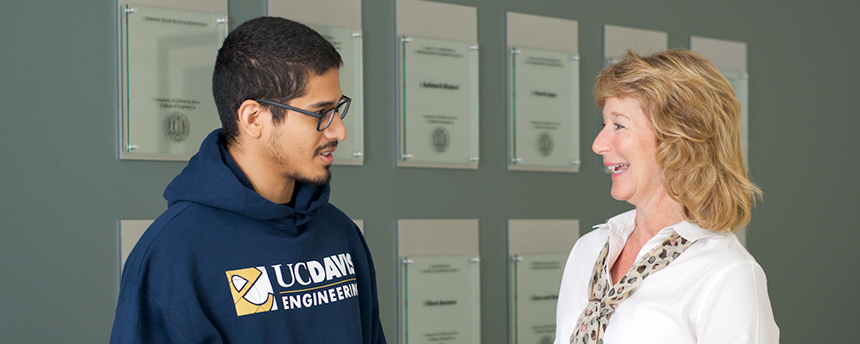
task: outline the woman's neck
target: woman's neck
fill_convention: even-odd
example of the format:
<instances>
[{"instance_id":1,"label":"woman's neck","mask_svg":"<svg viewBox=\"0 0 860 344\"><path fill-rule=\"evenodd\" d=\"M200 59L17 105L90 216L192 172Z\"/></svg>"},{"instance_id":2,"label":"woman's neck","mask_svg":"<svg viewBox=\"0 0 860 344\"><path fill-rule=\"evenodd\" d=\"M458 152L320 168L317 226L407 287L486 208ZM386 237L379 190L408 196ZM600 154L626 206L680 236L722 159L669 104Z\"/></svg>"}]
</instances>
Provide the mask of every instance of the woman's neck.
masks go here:
<instances>
[{"instance_id":1,"label":"woman's neck","mask_svg":"<svg viewBox=\"0 0 860 344\"><path fill-rule=\"evenodd\" d=\"M665 194L648 203L636 207L635 229L631 236L635 236L640 239L643 244L652 238L660 231L665 228L678 223L684 220L683 207L679 202Z\"/></svg>"}]
</instances>

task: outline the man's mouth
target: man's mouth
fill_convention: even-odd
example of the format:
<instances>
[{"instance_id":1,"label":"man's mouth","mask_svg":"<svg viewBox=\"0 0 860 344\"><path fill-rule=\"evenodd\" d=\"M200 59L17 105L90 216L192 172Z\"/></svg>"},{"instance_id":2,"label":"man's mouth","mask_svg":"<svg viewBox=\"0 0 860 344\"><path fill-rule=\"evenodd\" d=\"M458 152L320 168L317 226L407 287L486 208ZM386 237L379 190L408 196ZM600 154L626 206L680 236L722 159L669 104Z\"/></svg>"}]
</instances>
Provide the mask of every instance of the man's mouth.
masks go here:
<instances>
[{"instance_id":1,"label":"man's mouth","mask_svg":"<svg viewBox=\"0 0 860 344\"><path fill-rule=\"evenodd\" d=\"M337 141L333 141L317 149L317 153L321 158L330 163L332 158L332 153L336 150L338 143Z\"/></svg>"},{"instance_id":2,"label":"man's mouth","mask_svg":"<svg viewBox=\"0 0 860 344\"><path fill-rule=\"evenodd\" d=\"M333 141L317 149L317 154L320 154L326 156L331 155L332 152L335 151L338 145L338 141Z\"/></svg>"}]
</instances>

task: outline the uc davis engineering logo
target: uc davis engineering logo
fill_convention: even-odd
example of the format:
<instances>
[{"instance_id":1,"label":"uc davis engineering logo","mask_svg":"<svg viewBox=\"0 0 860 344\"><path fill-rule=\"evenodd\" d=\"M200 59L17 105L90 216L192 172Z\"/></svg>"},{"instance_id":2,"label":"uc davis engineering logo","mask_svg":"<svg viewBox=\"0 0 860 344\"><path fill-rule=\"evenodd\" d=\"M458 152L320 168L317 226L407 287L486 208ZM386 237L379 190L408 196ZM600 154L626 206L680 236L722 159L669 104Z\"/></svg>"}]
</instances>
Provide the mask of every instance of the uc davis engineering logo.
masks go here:
<instances>
[{"instance_id":1,"label":"uc davis engineering logo","mask_svg":"<svg viewBox=\"0 0 860 344\"><path fill-rule=\"evenodd\" d=\"M231 292L238 316L277 310L273 289L264 266L227 271L226 272L227 278L229 283Z\"/></svg>"}]
</instances>

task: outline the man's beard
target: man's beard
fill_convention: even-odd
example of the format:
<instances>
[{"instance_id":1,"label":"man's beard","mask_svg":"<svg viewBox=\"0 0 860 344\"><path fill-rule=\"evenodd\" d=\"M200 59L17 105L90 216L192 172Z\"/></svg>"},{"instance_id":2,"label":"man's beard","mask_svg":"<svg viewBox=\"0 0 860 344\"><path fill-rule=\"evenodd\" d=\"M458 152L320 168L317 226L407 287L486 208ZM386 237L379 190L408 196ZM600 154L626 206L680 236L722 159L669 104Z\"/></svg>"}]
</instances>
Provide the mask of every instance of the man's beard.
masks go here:
<instances>
[{"instance_id":1,"label":"man's beard","mask_svg":"<svg viewBox=\"0 0 860 344\"><path fill-rule=\"evenodd\" d=\"M326 172L324 176L316 177L309 177L301 175L297 173L288 176L298 182L305 184L316 186L322 186L328 184L331 178L330 165L325 167Z\"/></svg>"},{"instance_id":2,"label":"man's beard","mask_svg":"<svg viewBox=\"0 0 860 344\"><path fill-rule=\"evenodd\" d=\"M325 175L315 177L303 175L298 171L293 171L284 173L284 177L289 178L301 183L316 186L322 186L328 184L331 178L330 165L325 166ZM270 137L269 146L269 153L276 161L279 166L284 167L292 166L293 164L289 156L282 150L280 148L279 144L281 135L276 132ZM328 148L336 148L338 144L338 141L333 141L316 149L314 153L318 155L324 150ZM300 152L296 152L296 155L300 155Z\"/></svg>"}]
</instances>

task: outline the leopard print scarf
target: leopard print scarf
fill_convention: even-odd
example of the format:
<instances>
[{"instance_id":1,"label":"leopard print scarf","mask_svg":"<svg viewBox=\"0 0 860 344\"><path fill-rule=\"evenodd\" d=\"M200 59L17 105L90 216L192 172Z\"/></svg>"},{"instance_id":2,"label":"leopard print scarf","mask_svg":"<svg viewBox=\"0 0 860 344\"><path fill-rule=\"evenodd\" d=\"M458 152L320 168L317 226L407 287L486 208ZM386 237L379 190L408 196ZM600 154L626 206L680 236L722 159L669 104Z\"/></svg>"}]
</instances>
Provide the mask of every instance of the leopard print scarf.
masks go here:
<instances>
[{"instance_id":1,"label":"leopard print scarf","mask_svg":"<svg viewBox=\"0 0 860 344\"><path fill-rule=\"evenodd\" d=\"M576 329L570 339L569 344L603 344L603 335L611 316L620 303L628 297L631 291L639 285L644 279L669 265L676 258L693 243L674 232L671 236L662 242L636 263L631 268L615 285L611 286L609 280L604 274L608 271L606 264L609 248L609 238L601 251L593 269L592 278L589 282L589 302L583 312L578 319Z\"/></svg>"}]
</instances>

